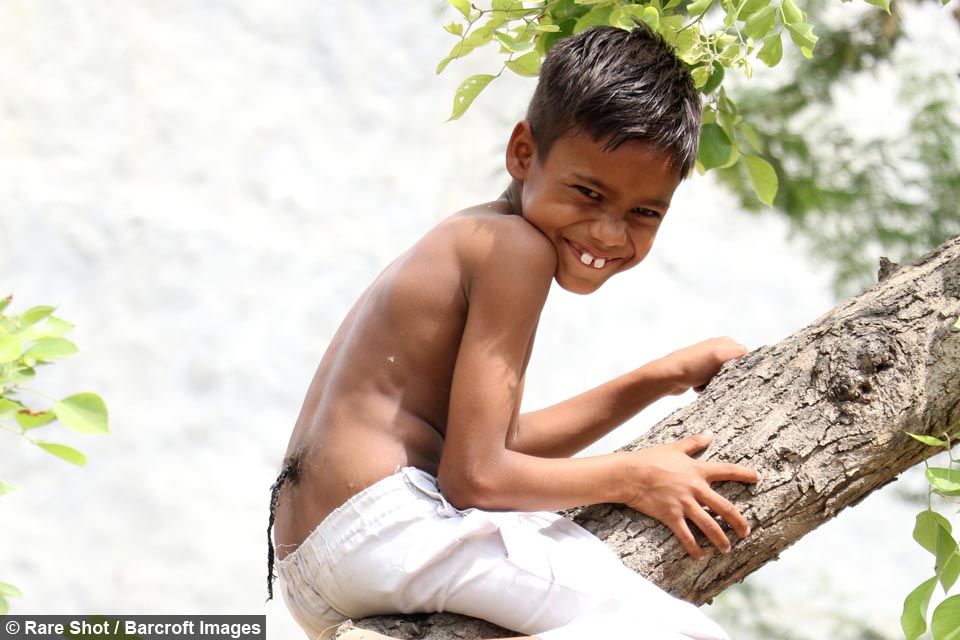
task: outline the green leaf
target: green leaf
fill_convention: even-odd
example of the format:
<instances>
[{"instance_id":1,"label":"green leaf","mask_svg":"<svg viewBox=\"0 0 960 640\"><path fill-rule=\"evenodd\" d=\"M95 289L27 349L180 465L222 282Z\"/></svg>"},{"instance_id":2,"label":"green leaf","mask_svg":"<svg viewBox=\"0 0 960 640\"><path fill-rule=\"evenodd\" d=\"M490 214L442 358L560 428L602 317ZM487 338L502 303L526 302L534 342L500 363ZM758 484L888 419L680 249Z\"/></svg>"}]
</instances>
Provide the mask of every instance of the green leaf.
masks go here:
<instances>
[{"instance_id":1,"label":"green leaf","mask_svg":"<svg viewBox=\"0 0 960 640\"><path fill-rule=\"evenodd\" d=\"M660 32L668 42L675 42L677 38L679 30L683 28L683 24L684 20L683 16L677 15L671 15L668 13L663 13L660 18ZM664 11L668 11L665 7Z\"/></svg>"},{"instance_id":2,"label":"green leaf","mask_svg":"<svg viewBox=\"0 0 960 640\"><path fill-rule=\"evenodd\" d=\"M733 144L729 137L720 125L713 123L702 125L700 137L700 145L697 158L702 165L707 170L725 165L733 154Z\"/></svg>"},{"instance_id":3,"label":"green leaf","mask_svg":"<svg viewBox=\"0 0 960 640\"><path fill-rule=\"evenodd\" d=\"M42 360L57 359L67 357L76 354L79 350L73 342L64 338L46 338L39 341L33 345L24 353L24 357L32 358Z\"/></svg>"},{"instance_id":4,"label":"green leaf","mask_svg":"<svg viewBox=\"0 0 960 640\"><path fill-rule=\"evenodd\" d=\"M457 90L455 95L452 113L450 120L455 120L460 118L466 111L482 90L493 80L495 76L488 74L478 74L470 77L463 81Z\"/></svg>"},{"instance_id":5,"label":"green leaf","mask_svg":"<svg viewBox=\"0 0 960 640\"><path fill-rule=\"evenodd\" d=\"M777 175L773 167L765 160L757 156L744 154L743 158L745 163L749 179L754 192L760 201L771 206L777 193L779 185Z\"/></svg>"},{"instance_id":6,"label":"green leaf","mask_svg":"<svg viewBox=\"0 0 960 640\"><path fill-rule=\"evenodd\" d=\"M953 326L954 329L959 330L960 330L960 316L958 316L958 318L956 322Z\"/></svg>"},{"instance_id":7,"label":"green leaf","mask_svg":"<svg viewBox=\"0 0 960 640\"><path fill-rule=\"evenodd\" d=\"M75 325L69 322L54 316L49 316L45 325L45 335L52 337L62 337L71 331Z\"/></svg>"},{"instance_id":8,"label":"green leaf","mask_svg":"<svg viewBox=\"0 0 960 640\"><path fill-rule=\"evenodd\" d=\"M18 402L4 397L0 397L0 416L4 415L12 411L16 411L22 409L23 405Z\"/></svg>"},{"instance_id":9,"label":"green leaf","mask_svg":"<svg viewBox=\"0 0 960 640\"><path fill-rule=\"evenodd\" d=\"M913 534L913 538L926 550L935 555L938 547L938 539L942 531L949 535L953 532L950 522L940 514L931 510L926 510L917 514Z\"/></svg>"},{"instance_id":10,"label":"green leaf","mask_svg":"<svg viewBox=\"0 0 960 640\"><path fill-rule=\"evenodd\" d=\"M801 50L806 55L808 54L802 50L806 49L811 51L819 39L813 32L813 25L806 23L798 23L796 24L787 24L786 27L793 41Z\"/></svg>"},{"instance_id":11,"label":"green leaf","mask_svg":"<svg viewBox=\"0 0 960 640\"><path fill-rule=\"evenodd\" d=\"M796 5L793 0L783 0L780 7L782 20L785 25L798 23L802 23L805 17L803 12Z\"/></svg>"},{"instance_id":12,"label":"green leaf","mask_svg":"<svg viewBox=\"0 0 960 640\"><path fill-rule=\"evenodd\" d=\"M12 301L14 296L8 295L4 298L0 299L0 312L3 312Z\"/></svg>"},{"instance_id":13,"label":"green leaf","mask_svg":"<svg viewBox=\"0 0 960 640\"><path fill-rule=\"evenodd\" d=\"M55 307L43 305L41 306L36 306L23 313L22 319L29 324L33 324L51 315L55 311Z\"/></svg>"},{"instance_id":14,"label":"green leaf","mask_svg":"<svg viewBox=\"0 0 960 640\"><path fill-rule=\"evenodd\" d=\"M65 445L40 441L33 442L41 448L49 453L78 466L84 466L87 461L86 456L77 450Z\"/></svg>"},{"instance_id":15,"label":"green leaf","mask_svg":"<svg viewBox=\"0 0 960 640\"><path fill-rule=\"evenodd\" d=\"M7 383L16 385L31 380L35 375L35 369L32 367L22 366L15 369L7 376Z\"/></svg>"},{"instance_id":16,"label":"green leaf","mask_svg":"<svg viewBox=\"0 0 960 640\"><path fill-rule=\"evenodd\" d=\"M760 10L770 5L770 0L746 0L741 7L738 14L741 20L745 20Z\"/></svg>"},{"instance_id":17,"label":"green leaf","mask_svg":"<svg viewBox=\"0 0 960 640\"><path fill-rule=\"evenodd\" d=\"M866 2L872 5L882 8L886 13L890 14L890 0L866 0Z\"/></svg>"},{"instance_id":18,"label":"green leaf","mask_svg":"<svg viewBox=\"0 0 960 640\"><path fill-rule=\"evenodd\" d=\"M3 494L11 493L17 490L16 488L1 480L0 481L0 495L5 495ZM1 586L4 583L0 583Z\"/></svg>"},{"instance_id":19,"label":"green leaf","mask_svg":"<svg viewBox=\"0 0 960 640\"><path fill-rule=\"evenodd\" d=\"M640 17L641 21L647 24L651 29L656 30L659 28L660 20L660 13L654 6L645 6Z\"/></svg>"},{"instance_id":20,"label":"green leaf","mask_svg":"<svg viewBox=\"0 0 960 640\"><path fill-rule=\"evenodd\" d=\"M955 595L947 598L939 604L935 610L932 617L931 629L934 640L960 640L960 595Z\"/></svg>"},{"instance_id":21,"label":"green leaf","mask_svg":"<svg viewBox=\"0 0 960 640\"><path fill-rule=\"evenodd\" d=\"M685 62L692 64L698 61L702 55L702 48L700 47L698 35L690 29L678 32L674 44L677 51L677 55Z\"/></svg>"},{"instance_id":22,"label":"green leaf","mask_svg":"<svg viewBox=\"0 0 960 640\"><path fill-rule=\"evenodd\" d=\"M656 31L659 25L660 15L656 8L652 6L647 6L643 7L636 5L630 5L623 7L621 16L618 21L618 25L623 29L632 30L638 21L646 24L652 29Z\"/></svg>"},{"instance_id":23,"label":"green leaf","mask_svg":"<svg viewBox=\"0 0 960 640\"><path fill-rule=\"evenodd\" d=\"M35 342L44 338L57 337L62 337L68 333L74 328L73 324L65 321L54 316L49 316L45 322L31 325L24 330L21 334L21 339L23 343Z\"/></svg>"},{"instance_id":24,"label":"green leaf","mask_svg":"<svg viewBox=\"0 0 960 640\"><path fill-rule=\"evenodd\" d=\"M757 53L757 57L769 67L775 67L782 59L783 54L782 33L778 33L769 35L763 39L763 48Z\"/></svg>"},{"instance_id":25,"label":"green leaf","mask_svg":"<svg viewBox=\"0 0 960 640\"><path fill-rule=\"evenodd\" d=\"M487 24L470 33L467 37L453 45L448 55L439 62L435 73L441 74L451 61L467 56L477 48L483 46L492 40L493 36L493 31Z\"/></svg>"},{"instance_id":26,"label":"green leaf","mask_svg":"<svg viewBox=\"0 0 960 640\"><path fill-rule=\"evenodd\" d=\"M596 7L578 19L573 30L576 33L597 25L605 25L609 24L611 15L614 9L614 6L605 6L603 7Z\"/></svg>"},{"instance_id":27,"label":"green leaf","mask_svg":"<svg viewBox=\"0 0 960 640\"><path fill-rule=\"evenodd\" d=\"M459 11L463 16L469 20L471 11L470 2L467 0L448 0L449 4Z\"/></svg>"},{"instance_id":28,"label":"green leaf","mask_svg":"<svg viewBox=\"0 0 960 640\"><path fill-rule=\"evenodd\" d=\"M933 577L922 583L909 594L905 600L900 621L906 640L916 640L927 629L926 618L929 602L937 583L937 578Z\"/></svg>"},{"instance_id":29,"label":"green leaf","mask_svg":"<svg viewBox=\"0 0 960 640\"><path fill-rule=\"evenodd\" d=\"M718 167L722 169L732 167L740 161L741 155L739 145L733 142L731 155L725 164Z\"/></svg>"},{"instance_id":30,"label":"green leaf","mask_svg":"<svg viewBox=\"0 0 960 640\"><path fill-rule=\"evenodd\" d=\"M751 126L742 123L739 127L740 134L742 133L748 144L755 152L760 153L762 152L760 141L755 131Z\"/></svg>"},{"instance_id":31,"label":"green leaf","mask_svg":"<svg viewBox=\"0 0 960 640\"><path fill-rule=\"evenodd\" d=\"M520 53L529 51L534 48L534 43L531 41L519 41L502 32L494 32L494 36L507 51L514 53Z\"/></svg>"},{"instance_id":32,"label":"green leaf","mask_svg":"<svg viewBox=\"0 0 960 640\"><path fill-rule=\"evenodd\" d=\"M703 87L705 87L711 76L711 72L712 66L708 66L704 64L701 64L691 70L691 75L696 87L702 91Z\"/></svg>"},{"instance_id":33,"label":"green leaf","mask_svg":"<svg viewBox=\"0 0 960 640\"><path fill-rule=\"evenodd\" d=\"M767 36L774 27L776 23L776 9L772 6L768 6L750 17L745 24L745 32L748 37L759 40Z\"/></svg>"},{"instance_id":34,"label":"green leaf","mask_svg":"<svg viewBox=\"0 0 960 640\"><path fill-rule=\"evenodd\" d=\"M9 597L15 597L19 598L23 597L21 591L15 586L11 584L3 582L0 582L0 596Z\"/></svg>"},{"instance_id":35,"label":"green leaf","mask_svg":"<svg viewBox=\"0 0 960 640\"><path fill-rule=\"evenodd\" d=\"M947 447L949 446L947 442L931 436L914 434L907 432L907 435L920 442L929 446L936 447Z\"/></svg>"},{"instance_id":36,"label":"green leaf","mask_svg":"<svg viewBox=\"0 0 960 640\"><path fill-rule=\"evenodd\" d=\"M16 412L15 417L16 421L25 431L43 426L52 422L57 418L53 411L48 410L39 412L34 412L28 409L22 409Z\"/></svg>"},{"instance_id":37,"label":"green leaf","mask_svg":"<svg viewBox=\"0 0 960 640\"><path fill-rule=\"evenodd\" d=\"M706 12L711 7L715 0L695 0L687 6L687 11L691 18L699 16Z\"/></svg>"},{"instance_id":38,"label":"green leaf","mask_svg":"<svg viewBox=\"0 0 960 640\"><path fill-rule=\"evenodd\" d=\"M450 33L457 36L462 36L463 32L463 24L455 22L449 24L444 26L445 30Z\"/></svg>"},{"instance_id":39,"label":"green leaf","mask_svg":"<svg viewBox=\"0 0 960 640\"><path fill-rule=\"evenodd\" d=\"M722 64L718 61L714 61L712 66L713 70L709 78L701 88L700 86L700 92L706 95L713 93L719 87L723 80L725 75L725 70Z\"/></svg>"},{"instance_id":40,"label":"green leaf","mask_svg":"<svg viewBox=\"0 0 960 640\"><path fill-rule=\"evenodd\" d=\"M20 336L16 335L5 335L0 337L0 363L7 363L15 361L20 358L22 351L22 345Z\"/></svg>"},{"instance_id":41,"label":"green leaf","mask_svg":"<svg viewBox=\"0 0 960 640\"><path fill-rule=\"evenodd\" d=\"M55 405L53 409L59 420L74 431L91 434L109 433L107 409L102 399L96 394L87 392L73 395L59 401Z\"/></svg>"},{"instance_id":42,"label":"green leaf","mask_svg":"<svg viewBox=\"0 0 960 640\"><path fill-rule=\"evenodd\" d=\"M493 39L495 28L491 24L492 20L483 26L476 29L467 36L464 41L464 44L469 46L471 49L482 46L488 43Z\"/></svg>"},{"instance_id":43,"label":"green leaf","mask_svg":"<svg viewBox=\"0 0 960 640\"><path fill-rule=\"evenodd\" d=\"M507 68L521 76L528 77L534 77L538 75L540 70L541 62L539 54L535 52L530 52L518 58L506 62Z\"/></svg>"},{"instance_id":44,"label":"green leaf","mask_svg":"<svg viewBox=\"0 0 960 640\"><path fill-rule=\"evenodd\" d=\"M438 64L435 71L437 75L438 74L442 73L444 69L448 66L449 63L458 57L458 56L449 55L442 59Z\"/></svg>"},{"instance_id":45,"label":"green leaf","mask_svg":"<svg viewBox=\"0 0 960 640\"><path fill-rule=\"evenodd\" d=\"M947 496L956 496L960 495L960 469L932 467L926 470L926 476L929 483L940 493Z\"/></svg>"},{"instance_id":46,"label":"green leaf","mask_svg":"<svg viewBox=\"0 0 960 640\"><path fill-rule=\"evenodd\" d=\"M735 60L742 58L742 51L740 43L734 43L725 47L721 52L719 56L720 61L726 65L733 66Z\"/></svg>"},{"instance_id":47,"label":"green leaf","mask_svg":"<svg viewBox=\"0 0 960 640\"><path fill-rule=\"evenodd\" d=\"M945 592L949 592L952 587L960 576L960 548L957 543L949 533L941 529L940 534L937 538L936 564L935 567L937 576Z\"/></svg>"}]
</instances>

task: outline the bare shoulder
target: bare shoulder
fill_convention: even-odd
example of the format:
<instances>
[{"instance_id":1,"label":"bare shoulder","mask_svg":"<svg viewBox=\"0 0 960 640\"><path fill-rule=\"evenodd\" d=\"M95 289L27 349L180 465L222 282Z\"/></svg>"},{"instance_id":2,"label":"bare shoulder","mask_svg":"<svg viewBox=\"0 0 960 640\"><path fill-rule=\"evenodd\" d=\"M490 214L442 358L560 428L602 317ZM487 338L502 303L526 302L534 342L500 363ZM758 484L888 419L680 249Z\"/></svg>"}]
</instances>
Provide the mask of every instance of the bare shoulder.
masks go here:
<instances>
[{"instance_id":1,"label":"bare shoulder","mask_svg":"<svg viewBox=\"0 0 960 640\"><path fill-rule=\"evenodd\" d=\"M516 281L551 281L556 268L557 258L553 245L540 231L520 216L505 213L498 203L488 203L459 212L446 221L453 229L458 254L466 270L472 274L505 271L514 275Z\"/></svg>"}]
</instances>

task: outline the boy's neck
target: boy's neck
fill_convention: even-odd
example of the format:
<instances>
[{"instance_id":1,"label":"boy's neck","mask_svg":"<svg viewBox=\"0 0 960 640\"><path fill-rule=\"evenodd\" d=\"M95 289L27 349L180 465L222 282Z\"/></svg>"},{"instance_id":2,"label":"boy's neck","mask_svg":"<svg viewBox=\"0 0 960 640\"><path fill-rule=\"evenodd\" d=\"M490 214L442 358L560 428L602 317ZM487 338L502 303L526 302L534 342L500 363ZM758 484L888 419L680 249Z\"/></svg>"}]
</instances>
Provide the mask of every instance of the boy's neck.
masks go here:
<instances>
[{"instance_id":1,"label":"boy's neck","mask_svg":"<svg viewBox=\"0 0 960 640\"><path fill-rule=\"evenodd\" d=\"M499 198L507 203L508 210L511 215L523 216L522 206L522 183L514 179L508 187Z\"/></svg>"}]
</instances>

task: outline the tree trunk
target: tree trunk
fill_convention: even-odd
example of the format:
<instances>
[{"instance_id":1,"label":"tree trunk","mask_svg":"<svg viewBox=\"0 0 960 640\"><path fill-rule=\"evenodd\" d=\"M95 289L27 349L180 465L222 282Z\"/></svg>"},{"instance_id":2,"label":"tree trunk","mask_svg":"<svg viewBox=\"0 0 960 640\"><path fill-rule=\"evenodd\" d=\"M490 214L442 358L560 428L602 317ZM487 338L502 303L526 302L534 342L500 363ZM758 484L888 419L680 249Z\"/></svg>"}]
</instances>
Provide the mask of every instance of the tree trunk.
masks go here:
<instances>
[{"instance_id":1,"label":"tree trunk","mask_svg":"<svg viewBox=\"0 0 960 640\"><path fill-rule=\"evenodd\" d=\"M738 463L757 469L763 478L757 487L727 482L715 487L743 511L753 531L745 540L732 535L733 552L720 555L701 538L708 553L704 560L690 559L665 525L620 505L595 505L574 510L566 514L609 544L627 565L678 597L701 604L773 559L801 537L890 481L923 458L925 446L905 435L905 431L938 436L960 424L960 332L953 327L960 312L960 237L952 239L908 268L886 264L877 287L847 301L780 343L763 347L724 367L696 402L673 413L625 449L640 449L710 430L717 436L704 455L705 459ZM468 640L509 635L484 623L450 614L434 614L429 616L368 618L356 624L394 637Z\"/></svg>"}]
</instances>

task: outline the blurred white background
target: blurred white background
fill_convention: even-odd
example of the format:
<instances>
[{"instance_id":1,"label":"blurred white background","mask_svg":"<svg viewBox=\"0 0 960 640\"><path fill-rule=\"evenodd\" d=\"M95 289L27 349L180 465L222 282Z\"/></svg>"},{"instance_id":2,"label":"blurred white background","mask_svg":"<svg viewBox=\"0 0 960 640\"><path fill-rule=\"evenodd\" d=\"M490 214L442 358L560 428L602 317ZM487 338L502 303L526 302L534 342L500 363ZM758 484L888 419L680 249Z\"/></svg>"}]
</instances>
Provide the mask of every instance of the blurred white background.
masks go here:
<instances>
[{"instance_id":1,"label":"blurred white background","mask_svg":"<svg viewBox=\"0 0 960 640\"><path fill-rule=\"evenodd\" d=\"M58 425L48 439L77 446L91 461L80 470L8 435L0 448L0 477L20 490L1 499L0 580L18 585L25 599L11 601L12 613L267 613L270 639L301 637L280 600L265 605L267 496L311 375L342 316L377 272L438 220L467 205L497 197L506 184L501 151L533 88L531 80L496 80L461 122L445 123L457 83L471 73L496 70L488 58L460 61L438 78L432 70L453 43L434 2L189 0L6 0L0 4L0 294L14 293L14 314L37 304L59 304L58 315L74 322L81 354L43 372L34 386L60 395L92 389L106 398L113 434L81 438ZM555 291L547 305L529 373L525 409L562 399L673 349L713 335L729 334L752 347L777 341L832 307L828 267L816 264L777 216L743 214L711 180L695 176L681 188L649 260L586 299ZM803 638L821 637L813 621L836 612L866 619L879 633L895 638L901 599L931 571L924 553L910 541L913 508L884 492L813 534L757 575L756 584L771 592L772 606ZM608 449L624 443L692 395L659 404L604 443Z\"/></svg>"}]
</instances>

